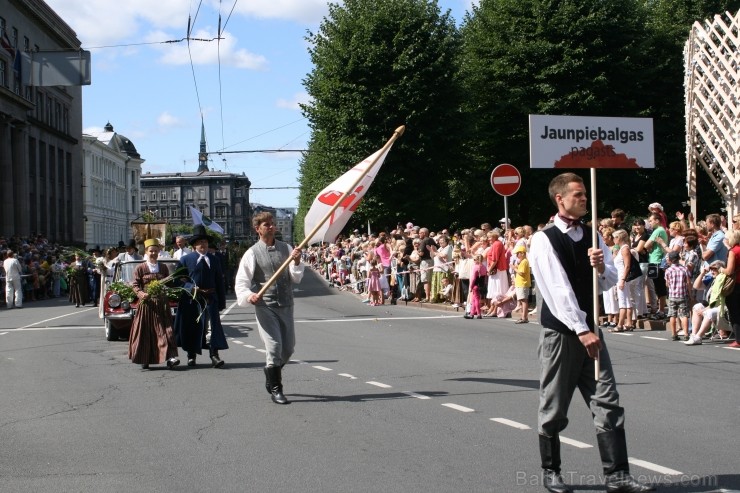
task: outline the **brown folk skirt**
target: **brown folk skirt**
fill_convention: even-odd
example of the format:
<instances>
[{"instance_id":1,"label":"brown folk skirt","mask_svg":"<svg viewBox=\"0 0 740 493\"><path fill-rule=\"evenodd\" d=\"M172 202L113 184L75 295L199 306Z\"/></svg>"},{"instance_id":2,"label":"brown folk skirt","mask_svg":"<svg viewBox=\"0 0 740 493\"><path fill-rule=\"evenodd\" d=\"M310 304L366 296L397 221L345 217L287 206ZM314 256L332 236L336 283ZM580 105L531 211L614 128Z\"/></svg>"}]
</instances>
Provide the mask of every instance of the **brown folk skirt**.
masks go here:
<instances>
[{"instance_id":1,"label":"brown folk skirt","mask_svg":"<svg viewBox=\"0 0 740 493\"><path fill-rule=\"evenodd\" d=\"M164 363L167 359L179 356L172 326L172 317L167 299L150 299L145 302L140 302L132 324L129 340L129 358L133 363L142 364L153 364Z\"/></svg>"}]
</instances>

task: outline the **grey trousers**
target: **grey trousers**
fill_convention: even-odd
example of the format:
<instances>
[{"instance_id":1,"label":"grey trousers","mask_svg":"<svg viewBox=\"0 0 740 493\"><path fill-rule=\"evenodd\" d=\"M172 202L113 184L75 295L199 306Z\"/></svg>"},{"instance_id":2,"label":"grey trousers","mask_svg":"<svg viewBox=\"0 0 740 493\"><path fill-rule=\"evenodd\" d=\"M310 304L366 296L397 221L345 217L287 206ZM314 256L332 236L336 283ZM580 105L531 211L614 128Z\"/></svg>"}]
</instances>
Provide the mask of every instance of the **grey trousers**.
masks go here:
<instances>
[{"instance_id":1,"label":"grey trousers","mask_svg":"<svg viewBox=\"0 0 740 493\"><path fill-rule=\"evenodd\" d=\"M538 352L541 365L538 422L539 434L549 437L556 436L569 425L567 415L570 402L577 387L591 411L597 433L622 429L624 424L624 410L619 404L619 397L608 352L600 330L599 335L603 345L600 354L600 373L598 383L594 377L594 360L590 359L578 336L562 334L552 329L544 328L540 335Z\"/></svg>"},{"instance_id":2,"label":"grey trousers","mask_svg":"<svg viewBox=\"0 0 740 493\"><path fill-rule=\"evenodd\" d=\"M260 336L265 346L266 354L266 366L281 366L288 363L294 351L295 345L295 334L293 314L293 306L283 307L271 307L258 304L255 308L255 312Z\"/></svg>"}]
</instances>

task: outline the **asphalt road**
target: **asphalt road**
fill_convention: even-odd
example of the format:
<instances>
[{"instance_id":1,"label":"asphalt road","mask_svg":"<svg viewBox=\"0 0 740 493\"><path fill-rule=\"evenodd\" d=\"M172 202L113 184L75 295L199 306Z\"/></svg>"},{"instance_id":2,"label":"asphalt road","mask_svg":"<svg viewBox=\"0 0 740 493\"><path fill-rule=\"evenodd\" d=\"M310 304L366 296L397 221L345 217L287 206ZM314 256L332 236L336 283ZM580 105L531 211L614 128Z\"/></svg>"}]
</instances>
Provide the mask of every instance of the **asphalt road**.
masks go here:
<instances>
[{"instance_id":1,"label":"asphalt road","mask_svg":"<svg viewBox=\"0 0 740 493\"><path fill-rule=\"evenodd\" d=\"M222 315L231 349L221 352L226 368L213 370L202 356L196 369L153 367L147 372L127 360L127 341L107 342L95 308L76 308L59 299L27 304L22 310L0 310L0 492L162 492L185 491L236 492L280 490L318 492L541 492L536 426L538 369L536 354L539 325L515 325L509 320L465 320L457 313L401 306L369 307L350 294L330 288L314 275L308 274L296 293L297 351L284 373L285 393L292 402L287 407L273 404L264 389L264 357L251 308L238 308L231 299ZM626 427L633 475L662 484L660 491L740 491L736 434L740 415L740 352L711 343L691 348L670 340L664 332L604 334L612 357L627 418ZM600 462L589 411L578 394L572 404L562 452L565 479L579 491L601 491Z\"/></svg>"}]
</instances>

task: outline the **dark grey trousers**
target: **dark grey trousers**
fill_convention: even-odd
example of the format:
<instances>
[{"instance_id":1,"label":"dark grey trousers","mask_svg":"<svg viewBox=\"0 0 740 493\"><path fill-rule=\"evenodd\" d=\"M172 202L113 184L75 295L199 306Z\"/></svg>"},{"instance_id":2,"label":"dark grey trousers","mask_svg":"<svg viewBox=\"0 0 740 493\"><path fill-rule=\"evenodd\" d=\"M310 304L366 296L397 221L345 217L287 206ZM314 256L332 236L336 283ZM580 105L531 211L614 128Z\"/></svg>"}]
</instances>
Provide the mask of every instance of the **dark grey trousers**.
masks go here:
<instances>
[{"instance_id":1,"label":"dark grey trousers","mask_svg":"<svg viewBox=\"0 0 740 493\"><path fill-rule=\"evenodd\" d=\"M598 383L594 377L594 360L590 359L578 336L562 334L552 329L543 328L540 336L538 352L541 366L538 422L539 434L549 437L557 436L569 424L567 415L570 402L577 387L591 411L597 433L622 429L624 424L624 410L619 404L619 397L609 355L600 330L599 335L602 341L602 348L600 354L600 373Z\"/></svg>"}]
</instances>

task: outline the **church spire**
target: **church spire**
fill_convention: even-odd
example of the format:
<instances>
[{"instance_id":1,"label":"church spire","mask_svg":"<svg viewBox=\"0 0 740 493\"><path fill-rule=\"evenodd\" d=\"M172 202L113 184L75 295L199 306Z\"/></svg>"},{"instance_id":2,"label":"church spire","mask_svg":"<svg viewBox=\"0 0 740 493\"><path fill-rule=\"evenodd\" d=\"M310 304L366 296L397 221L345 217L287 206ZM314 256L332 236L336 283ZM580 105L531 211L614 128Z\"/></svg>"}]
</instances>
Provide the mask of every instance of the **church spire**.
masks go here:
<instances>
[{"instance_id":1,"label":"church spire","mask_svg":"<svg viewBox=\"0 0 740 493\"><path fill-rule=\"evenodd\" d=\"M206 145L204 124L202 121L201 134L200 146L199 159L199 163L198 172L205 172L209 171L208 164L208 155Z\"/></svg>"}]
</instances>

